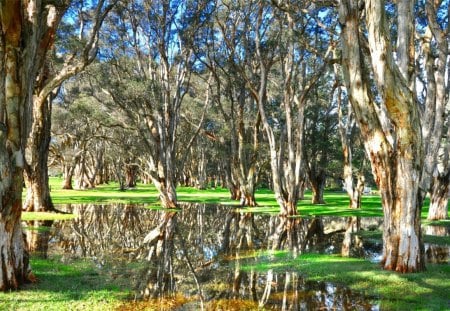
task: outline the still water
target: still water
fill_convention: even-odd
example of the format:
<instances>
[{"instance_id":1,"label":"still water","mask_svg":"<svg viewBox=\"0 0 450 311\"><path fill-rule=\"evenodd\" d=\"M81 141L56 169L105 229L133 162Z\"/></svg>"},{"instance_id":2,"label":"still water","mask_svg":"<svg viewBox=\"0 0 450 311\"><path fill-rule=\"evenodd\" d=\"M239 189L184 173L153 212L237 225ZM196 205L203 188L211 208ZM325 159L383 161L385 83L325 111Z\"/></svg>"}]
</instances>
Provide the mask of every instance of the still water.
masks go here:
<instances>
[{"instance_id":1,"label":"still water","mask_svg":"<svg viewBox=\"0 0 450 311\"><path fill-rule=\"evenodd\" d=\"M85 258L93 262L99 270L114 276L127 279L136 299L180 295L189 299L178 310L197 310L204 306L210 309L231 309L231 304L244 306L248 309L262 308L272 310L379 310L378 297L369 297L353 292L344 286L325 282L315 282L307 280L299 265L292 264L299 253L340 254L367 258L373 261L379 260L382 246L378 239L369 238L371 233L382 229L382 218L334 217L321 217L290 219L273 216L240 212L230 207L199 204L185 204L180 212L166 212L151 210L135 205L65 205L57 208L78 215L72 221L35 221L23 223L27 234L28 244L36 256L47 257L57 256L63 261ZM426 245L427 260L431 262L448 263L450 250L448 246ZM425 227L424 233L434 235L449 235L448 227ZM354 232L365 232L370 234L360 236Z\"/></svg>"}]
</instances>

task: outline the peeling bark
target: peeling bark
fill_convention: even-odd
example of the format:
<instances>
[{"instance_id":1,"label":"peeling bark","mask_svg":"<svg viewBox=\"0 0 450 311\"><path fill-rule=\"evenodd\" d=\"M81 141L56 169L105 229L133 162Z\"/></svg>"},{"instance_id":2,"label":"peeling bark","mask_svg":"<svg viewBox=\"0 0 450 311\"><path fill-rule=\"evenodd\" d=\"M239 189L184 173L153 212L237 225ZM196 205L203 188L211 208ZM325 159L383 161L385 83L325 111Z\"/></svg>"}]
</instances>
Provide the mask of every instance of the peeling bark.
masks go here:
<instances>
[{"instance_id":1,"label":"peeling bark","mask_svg":"<svg viewBox=\"0 0 450 311\"><path fill-rule=\"evenodd\" d=\"M4 74L4 88L0 90L5 103L1 103L3 118L0 122L0 245L0 290L5 291L16 289L30 278L31 274L20 221L22 207L23 161L23 147L24 143L23 136L24 124L25 96L21 92L23 88L34 81L21 75L23 69L21 63L19 54L22 47L22 10L20 1L9 1L0 3L1 46L4 53L4 58L0 60L0 65Z\"/></svg>"},{"instance_id":2,"label":"peeling bark","mask_svg":"<svg viewBox=\"0 0 450 311\"><path fill-rule=\"evenodd\" d=\"M368 78L370 68L366 67L365 56L360 37L360 14L358 1L342 0L339 7L340 22L343 30L341 40L343 53L342 60L344 78L351 102L365 142L365 148L371 162L372 171L381 194L384 217L383 242L383 255L382 264L385 269L406 272L421 271L425 269L424 254L420 224L420 214L422 201L419 191L419 185L423 161L421 129L417 104L410 88L410 82L401 72L394 60L392 49L389 42L383 2L377 1L365 1L365 20L368 31L369 54L376 83L386 109L389 120L393 126L392 133L385 132L378 113ZM408 33L398 34L407 36L406 41L410 42ZM394 144L390 139L391 133L394 139ZM400 23L411 22L403 19Z\"/></svg>"}]
</instances>

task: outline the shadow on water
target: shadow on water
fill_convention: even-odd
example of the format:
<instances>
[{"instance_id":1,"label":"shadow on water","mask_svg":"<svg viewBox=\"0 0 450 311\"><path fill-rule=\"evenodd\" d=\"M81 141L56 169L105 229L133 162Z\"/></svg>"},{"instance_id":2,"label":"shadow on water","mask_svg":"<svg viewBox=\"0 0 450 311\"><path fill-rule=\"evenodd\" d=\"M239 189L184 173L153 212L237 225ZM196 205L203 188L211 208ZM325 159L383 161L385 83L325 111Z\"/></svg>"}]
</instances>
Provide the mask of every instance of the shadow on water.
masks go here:
<instances>
[{"instance_id":1,"label":"shadow on water","mask_svg":"<svg viewBox=\"0 0 450 311\"><path fill-rule=\"evenodd\" d=\"M75 258L88 258L101 270L112 275L119 275L127 280L130 288L136 292L136 299L183 296L187 298L179 310L215 309L232 310L244 306L248 309L261 308L291 310L377 310L379 306L373 297L366 297L338 284L309 281L302 276L300 267L277 267L277 261L273 261L264 269L249 268L257 265L261 259L278 250L288 250L289 256L294 257L303 253L341 254L376 259L381 253L381 242L376 239L359 236L358 232L380 232L382 225L382 218L337 217L289 218L240 212L229 207L200 204L185 204L179 212L154 211L135 205L88 205L59 206L62 210L76 214L76 219L69 221L41 222L24 222L29 248L41 257L61 256L61 260L69 262ZM430 262L449 262L449 247L428 244L426 248ZM436 227L431 228L429 234L450 234Z\"/></svg>"}]
</instances>

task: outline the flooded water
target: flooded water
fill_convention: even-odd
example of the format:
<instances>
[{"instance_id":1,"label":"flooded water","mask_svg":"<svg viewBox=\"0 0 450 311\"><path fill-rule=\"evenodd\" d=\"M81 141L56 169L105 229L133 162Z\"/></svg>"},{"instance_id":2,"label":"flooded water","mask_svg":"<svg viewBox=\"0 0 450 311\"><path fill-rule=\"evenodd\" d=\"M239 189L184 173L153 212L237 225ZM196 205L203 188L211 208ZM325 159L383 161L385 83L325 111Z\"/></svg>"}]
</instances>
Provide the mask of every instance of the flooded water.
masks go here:
<instances>
[{"instance_id":1,"label":"flooded water","mask_svg":"<svg viewBox=\"0 0 450 311\"><path fill-rule=\"evenodd\" d=\"M133 205L66 205L58 208L78 215L73 221L24 222L29 246L36 255L44 257L60 256L62 261L69 261L75 258L86 258L93 261L99 270L126 278L137 299L145 297L154 298L166 295L181 295L188 298L178 310L196 310L205 305L210 309L232 310L261 308L275 310L378 310L377 297L366 297L341 285L324 282L313 282L305 279L300 267L281 264L301 253L341 254L368 258L375 261L379 259L382 247L378 239L352 234L356 232L378 232L382 226L382 218L334 217L321 217L293 219L239 212L229 207L200 204L184 205L180 212L155 211ZM426 252L429 262L449 263L449 247L426 244ZM450 235L446 227L426 227L428 235ZM288 249L288 252L275 252L279 249Z\"/></svg>"}]
</instances>

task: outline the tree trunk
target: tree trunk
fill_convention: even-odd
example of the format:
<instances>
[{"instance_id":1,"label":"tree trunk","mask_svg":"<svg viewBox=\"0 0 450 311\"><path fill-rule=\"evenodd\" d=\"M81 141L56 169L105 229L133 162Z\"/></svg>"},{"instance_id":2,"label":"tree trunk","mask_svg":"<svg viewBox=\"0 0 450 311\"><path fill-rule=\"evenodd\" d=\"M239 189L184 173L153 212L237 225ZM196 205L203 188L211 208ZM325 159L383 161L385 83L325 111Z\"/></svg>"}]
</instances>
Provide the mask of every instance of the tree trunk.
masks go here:
<instances>
[{"instance_id":1,"label":"tree trunk","mask_svg":"<svg viewBox=\"0 0 450 311\"><path fill-rule=\"evenodd\" d=\"M241 192L240 190L241 196L241 202L240 202L242 206L247 206L252 207L257 206L256 200L255 197L254 183L248 183L245 187L241 187Z\"/></svg>"},{"instance_id":2,"label":"tree trunk","mask_svg":"<svg viewBox=\"0 0 450 311\"><path fill-rule=\"evenodd\" d=\"M348 218L346 230L344 234L344 238L341 249L341 255L345 257L349 257L350 256L353 238L353 234L360 230L360 217L354 216Z\"/></svg>"},{"instance_id":3,"label":"tree trunk","mask_svg":"<svg viewBox=\"0 0 450 311\"><path fill-rule=\"evenodd\" d=\"M127 188L132 188L136 187L136 182L138 170L138 167L132 164L127 164L125 167L125 183Z\"/></svg>"},{"instance_id":4,"label":"tree trunk","mask_svg":"<svg viewBox=\"0 0 450 311\"><path fill-rule=\"evenodd\" d=\"M36 170L32 177L26 176L25 179L25 184L27 189L27 193L25 201L23 207L24 210L29 212L33 211L35 212L54 211L54 206L50 194L50 189L48 175L48 170Z\"/></svg>"},{"instance_id":5,"label":"tree trunk","mask_svg":"<svg viewBox=\"0 0 450 311\"><path fill-rule=\"evenodd\" d=\"M312 204L325 204L324 197L324 193L326 178L325 172L321 169L317 170L319 171L314 170L310 171L309 178L310 183L312 190Z\"/></svg>"},{"instance_id":6,"label":"tree trunk","mask_svg":"<svg viewBox=\"0 0 450 311\"><path fill-rule=\"evenodd\" d=\"M430 194L430 205L427 220L440 220L448 218L448 201L450 194L450 170L446 175L442 176L438 176L434 177L432 184L432 190Z\"/></svg>"},{"instance_id":7,"label":"tree trunk","mask_svg":"<svg viewBox=\"0 0 450 311\"><path fill-rule=\"evenodd\" d=\"M382 264L385 269L406 272L421 271L425 269L423 248L420 224L420 214L422 201L419 191L419 185L423 160L421 149L421 139L419 112L407 77L409 73L398 68L395 62L388 37L388 31L384 15L384 2L374 1L365 1L365 12L373 74L386 109L389 122L393 125L391 131L385 132L380 120L377 108L373 100L376 96L372 92L368 74L370 69L365 66L368 62L363 59L365 50L361 47L365 44L360 42L360 14L358 1L350 0L342 0L339 7L340 21L343 30L341 34L342 50L342 65L348 94L365 142L365 149L370 159L374 176L381 193L384 216L383 243L383 255ZM409 34L398 34L406 36L402 40L410 43Z\"/></svg>"},{"instance_id":8,"label":"tree trunk","mask_svg":"<svg viewBox=\"0 0 450 311\"><path fill-rule=\"evenodd\" d=\"M26 281L30 279L30 269L27 252L25 248L21 223L23 174L23 167L24 123L25 96L20 92L33 81L27 77L22 76L22 44L21 40L22 26L22 12L21 1L8 1L0 3L0 56L1 54L0 65L5 75L1 77L3 87L0 91L4 100L0 105L3 117L0 121L0 268L0 290L5 291L16 289Z\"/></svg>"},{"instance_id":9,"label":"tree trunk","mask_svg":"<svg viewBox=\"0 0 450 311\"><path fill-rule=\"evenodd\" d=\"M353 170L353 165L352 161L353 157L351 141L351 136L355 123L352 109L349 104L346 118L344 118L342 103L342 92L340 84L338 79L337 84L338 90L337 94L339 129L341 143L343 154L343 176L344 186L350 199L350 209L356 209L360 208L361 202L361 197L364 187L364 175L360 172L358 172L357 186L354 185ZM338 75L338 70L336 65L335 68L335 74Z\"/></svg>"},{"instance_id":10,"label":"tree trunk","mask_svg":"<svg viewBox=\"0 0 450 311\"><path fill-rule=\"evenodd\" d=\"M71 190L73 189L72 182L72 180L74 172L75 167L70 165L66 165L64 166L63 175L63 180L62 189Z\"/></svg>"},{"instance_id":11,"label":"tree trunk","mask_svg":"<svg viewBox=\"0 0 450 311\"><path fill-rule=\"evenodd\" d=\"M37 99L33 102L33 113L34 119L31 131L26 148L27 152L27 161L28 165L25 166L25 182L27 189L27 194L24 206L24 210L38 212L55 210L50 195L48 172L48 160L50 140L51 118L51 97L41 101Z\"/></svg>"},{"instance_id":12,"label":"tree trunk","mask_svg":"<svg viewBox=\"0 0 450 311\"><path fill-rule=\"evenodd\" d=\"M8 143L6 139L6 127L0 122L0 223L0 290L5 291L16 289L22 284L29 280L33 279L30 269L28 257L28 253L25 246L21 223L22 200L21 198L23 182L23 172L17 161L22 161L17 158L14 159L14 155L6 145ZM14 128L9 127L9 137L19 137L14 132ZM18 104L10 98L11 94L6 93L7 97L12 103ZM20 151L15 150L16 156L20 156ZM17 126L15 130L18 131Z\"/></svg>"},{"instance_id":13,"label":"tree trunk","mask_svg":"<svg viewBox=\"0 0 450 311\"><path fill-rule=\"evenodd\" d=\"M357 178L357 182L356 187L354 187L350 197L350 208L353 209L359 209L361 206L361 200L362 194L364 190L365 180L364 174L360 171Z\"/></svg>"}]
</instances>

